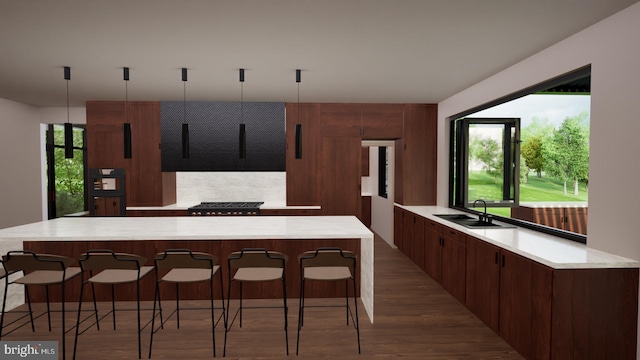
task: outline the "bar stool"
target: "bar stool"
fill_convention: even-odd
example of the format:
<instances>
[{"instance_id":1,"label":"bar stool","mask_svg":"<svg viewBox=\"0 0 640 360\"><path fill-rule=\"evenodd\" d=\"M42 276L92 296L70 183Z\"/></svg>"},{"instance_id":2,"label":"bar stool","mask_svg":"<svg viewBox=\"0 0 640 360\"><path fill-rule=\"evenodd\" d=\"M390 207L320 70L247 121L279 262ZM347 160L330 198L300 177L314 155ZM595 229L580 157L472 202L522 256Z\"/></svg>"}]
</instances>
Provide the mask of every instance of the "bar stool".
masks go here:
<instances>
[{"instance_id":1,"label":"bar stool","mask_svg":"<svg viewBox=\"0 0 640 360\"><path fill-rule=\"evenodd\" d=\"M151 335L149 349L149 358L151 358L153 339L154 333L161 329L166 321L174 314L176 314L177 324L177 328L180 328L179 284L205 282L209 282L210 292L210 303L213 356L216 357L215 328L221 317L226 322L226 315L223 292L223 282L222 273L218 264L218 257L202 252L193 252L188 249L169 249L156 255L154 261L156 272L156 284L153 311ZM176 304L176 308L163 322L162 315L162 308L159 289L162 282L175 283ZM213 280L215 272L219 274L220 286L222 305L222 312L221 316L216 322L214 314L214 301ZM157 330L155 329L156 307L156 300L158 305L160 318L160 326ZM159 272L164 270L166 274L160 278ZM187 310L197 310L199 309L191 308Z\"/></svg>"},{"instance_id":2,"label":"bar stool","mask_svg":"<svg viewBox=\"0 0 640 360\"><path fill-rule=\"evenodd\" d=\"M227 305L227 317L225 331L225 336L223 352L223 356L226 356L226 351L227 335L231 328L236 317L240 314L240 327L242 327L242 314L243 308L251 308L249 307L243 307L242 298L243 282L260 282L278 280L282 280L283 298L284 322L286 353L289 356L288 339L288 310L286 296L286 277L285 266L288 259L287 255L279 252L269 251L263 248L245 248L243 250L231 253L228 257L228 265L229 275ZM231 295L232 282L237 282L240 284L239 303L239 308L236 312L231 322L229 322L228 318L230 310L229 303ZM251 307L252 308L266 308L264 307Z\"/></svg>"},{"instance_id":3,"label":"bar stool","mask_svg":"<svg viewBox=\"0 0 640 360\"><path fill-rule=\"evenodd\" d=\"M309 307L345 307L346 311L346 320L348 326L350 316L357 333L358 353L361 353L357 302L356 295L356 271L357 257L355 253L351 251L343 250L339 248L318 248L317 250L305 252L299 256L300 273L301 277L298 325L296 351L296 355L298 354L300 335L300 331L303 325L304 319L304 292L306 280L325 281L345 281L345 305L336 305L308 306ZM349 305L349 279L352 282L354 299L355 317Z\"/></svg>"},{"instance_id":4,"label":"bar stool","mask_svg":"<svg viewBox=\"0 0 640 360\"><path fill-rule=\"evenodd\" d=\"M31 320L30 323L31 323L32 331L35 331L34 323L33 320L32 313L28 312L25 314L14 320L8 324L4 324L4 310L1 314L0 325L0 341L3 335L2 331L5 327L13 324L21 320L25 317L29 316ZM15 272L8 273L4 266L4 262L0 257L0 263L2 266L0 269L0 280L4 280L4 294L6 295L8 287L9 281L9 276ZM7 333L8 334L12 332L25 325L25 323L12 330ZM28 292L26 292L27 298L28 300Z\"/></svg>"},{"instance_id":5,"label":"bar stool","mask_svg":"<svg viewBox=\"0 0 640 360\"><path fill-rule=\"evenodd\" d=\"M81 285L73 355L75 360L79 332L80 316L82 306L84 287L87 282L91 284L93 297L95 322L83 330L83 332L95 325L99 331L99 321L111 313L113 318L113 329L116 330L115 293L115 285L136 283L137 307L138 341L138 358L141 359L141 334L140 303L140 288L139 283L141 279L155 268L152 266L144 266L146 258L138 255L125 253L117 253L110 250L90 250L80 256L79 262L82 270L82 283ZM94 284L104 284L111 285L111 293L112 307L111 311L99 318L98 315ZM85 280L85 272L89 270L89 278ZM87 316L82 322L89 318ZM99 273L94 275L94 271Z\"/></svg>"},{"instance_id":6,"label":"bar stool","mask_svg":"<svg viewBox=\"0 0 640 360\"><path fill-rule=\"evenodd\" d=\"M54 285L58 284L61 286L62 338L62 357L64 360L66 355L65 324L65 282L80 274L80 268L70 266L74 261L74 259L62 256L51 254L37 254L31 251L9 251L3 258L4 274L7 276L13 273L22 271L24 276L12 281L5 277L5 290L3 298L2 313L0 321L0 330L4 325L5 309L8 289L8 285L13 284L17 284L24 285L32 331L35 331L33 315L30 298L28 294L28 286L32 285L45 286L47 305L47 312L49 331L51 331L51 325L49 295L49 285Z\"/></svg>"}]
</instances>

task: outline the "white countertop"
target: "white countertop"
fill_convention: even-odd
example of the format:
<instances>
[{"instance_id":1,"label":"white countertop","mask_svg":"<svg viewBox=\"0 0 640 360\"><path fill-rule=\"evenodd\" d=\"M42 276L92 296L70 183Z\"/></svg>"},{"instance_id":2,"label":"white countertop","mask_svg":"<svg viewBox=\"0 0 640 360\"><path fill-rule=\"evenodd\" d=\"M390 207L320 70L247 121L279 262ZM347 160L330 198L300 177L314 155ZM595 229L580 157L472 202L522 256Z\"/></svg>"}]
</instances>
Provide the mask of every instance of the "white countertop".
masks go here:
<instances>
[{"instance_id":1,"label":"white countertop","mask_svg":"<svg viewBox=\"0 0 640 360\"><path fill-rule=\"evenodd\" d=\"M373 233L354 216L276 216L262 217L258 216L196 217L92 217L62 218L3 229L0 229L0 240L40 241L135 240L196 240L241 239L299 239L322 238L373 238Z\"/></svg>"},{"instance_id":2,"label":"white countertop","mask_svg":"<svg viewBox=\"0 0 640 360\"><path fill-rule=\"evenodd\" d=\"M31 241L127 241L162 240L235 240L264 239L359 239L361 245L360 250L360 298L373 324L374 284L374 237L372 232L354 216L240 216L200 217L180 216L178 217L69 217L33 223L4 229L0 229L0 253L23 248L23 243ZM12 305L20 305L20 301Z\"/></svg>"},{"instance_id":3,"label":"white countertop","mask_svg":"<svg viewBox=\"0 0 640 360\"><path fill-rule=\"evenodd\" d=\"M434 221L535 261L555 269L600 268L640 268L640 262L594 249L583 244L524 228L476 229L470 229L435 216L433 214L452 214L461 212L450 208L431 206L407 206L396 204L397 206Z\"/></svg>"}]
</instances>

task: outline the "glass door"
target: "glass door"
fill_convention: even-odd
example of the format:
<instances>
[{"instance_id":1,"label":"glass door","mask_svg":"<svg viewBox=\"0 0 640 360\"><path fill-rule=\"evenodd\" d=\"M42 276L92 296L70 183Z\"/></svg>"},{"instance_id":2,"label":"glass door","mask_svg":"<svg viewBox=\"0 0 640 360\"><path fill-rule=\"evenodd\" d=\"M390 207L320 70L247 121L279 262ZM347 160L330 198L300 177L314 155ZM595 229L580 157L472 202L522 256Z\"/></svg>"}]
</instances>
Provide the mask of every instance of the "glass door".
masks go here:
<instances>
[{"instance_id":1,"label":"glass door","mask_svg":"<svg viewBox=\"0 0 640 360\"><path fill-rule=\"evenodd\" d=\"M65 159L64 138L64 125L52 124L47 126L46 140L47 166L48 198L48 218L51 219L88 210L87 209L86 192L86 148L85 144L86 140L85 129L83 125L73 125L73 158Z\"/></svg>"}]
</instances>

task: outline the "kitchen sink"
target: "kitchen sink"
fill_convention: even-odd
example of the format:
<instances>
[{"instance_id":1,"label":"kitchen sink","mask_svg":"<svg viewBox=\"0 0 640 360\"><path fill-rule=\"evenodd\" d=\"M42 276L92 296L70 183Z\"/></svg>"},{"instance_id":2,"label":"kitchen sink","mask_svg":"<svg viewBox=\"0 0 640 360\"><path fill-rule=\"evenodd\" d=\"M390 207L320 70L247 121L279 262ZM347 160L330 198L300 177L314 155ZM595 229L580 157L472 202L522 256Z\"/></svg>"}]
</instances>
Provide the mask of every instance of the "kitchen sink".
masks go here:
<instances>
[{"instance_id":1,"label":"kitchen sink","mask_svg":"<svg viewBox=\"0 0 640 360\"><path fill-rule=\"evenodd\" d=\"M468 228L488 228L492 229L509 228L515 228L515 226L509 224L499 223L490 222L490 221L481 220L477 217L465 214L435 214L433 215L441 218L455 223Z\"/></svg>"}]
</instances>

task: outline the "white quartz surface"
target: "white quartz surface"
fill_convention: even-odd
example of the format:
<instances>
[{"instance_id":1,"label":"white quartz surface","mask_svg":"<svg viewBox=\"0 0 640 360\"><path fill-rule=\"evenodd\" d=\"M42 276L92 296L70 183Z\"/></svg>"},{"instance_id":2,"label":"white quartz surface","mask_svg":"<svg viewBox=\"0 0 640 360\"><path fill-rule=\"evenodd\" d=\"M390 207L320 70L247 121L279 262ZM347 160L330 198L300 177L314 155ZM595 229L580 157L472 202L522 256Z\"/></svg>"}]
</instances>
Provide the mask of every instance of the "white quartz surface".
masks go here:
<instances>
[{"instance_id":1,"label":"white quartz surface","mask_svg":"<svg viewBox=\"0 0 640 360\"><path fill-rule=\"evenodd\" d=\"M523 228L477 229L470 229L435 216L434 214L462 213L449 208L433 206L407 206L395 204L399 207L467 234L555 269L598 268L635 268L640 267L640 262L597 250L576 242L535 231Z\"/></svg>"},{"instance_id":2,"label":"white quartz surface","mask_svg":"<svg viewBox=\"0 0 640 360\"><path fill-rule=\"evenodd\" d=\"M0 252L5 253L10 250L22 249L23 241L116 241L129 240L133 241L156 240L233 240L256 239L342 239L357 238L361 239L360 255L361 287L361 300L372 323L373 321L373 300L374 250L373 233L354 216L247 216L193 217L184 216L180 217L81 217L61 218L13 227L0 230Z\"/></svg>"},{"instance_id":3,"label":"white quartz surface","mask_svg":"<svg viewBox=\"0 0 640 360\"><path fill-rule=\"evenodd\" d=\"M298 239L321 238L372 238L372 232L354 216L273 216L187 217L97 217L63 218L23 225L0 230L0 240L42 241L53 240L57 241L118 240L207 240L230 239Z\"/></svg>"}]
</instances>

